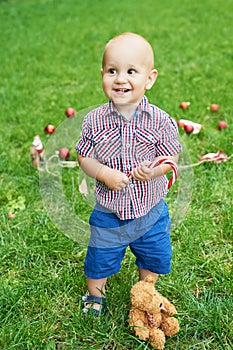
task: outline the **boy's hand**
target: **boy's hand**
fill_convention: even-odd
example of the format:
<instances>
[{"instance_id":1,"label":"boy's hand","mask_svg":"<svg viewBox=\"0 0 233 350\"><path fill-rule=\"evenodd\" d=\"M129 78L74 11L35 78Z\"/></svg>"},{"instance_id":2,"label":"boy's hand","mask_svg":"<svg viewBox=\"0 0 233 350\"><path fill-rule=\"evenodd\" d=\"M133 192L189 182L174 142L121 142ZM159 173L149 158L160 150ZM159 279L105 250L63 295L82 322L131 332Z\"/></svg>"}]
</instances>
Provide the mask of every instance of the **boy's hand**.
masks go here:
<instances>
[{"instance_id":1,"label":"boy's hand","mask_svg":"<svg viewBox=\"0 0 233 350\"><path fill-rule=\"evenodd\" d=\"M108 187L112 190L116 191L117 190L121 190L126 187L129 183L130 181L128 176L120 171L115 169L110 168L107 166L104 165L99 168L96 178L100 181L105 183L107 187Z\"/></svg>"},{"instance_id":2,"label":"boy's hand","mask_svg":"<svg viewBox=\"0 0 233 350\"><path fill-rule=\"evenodd\" d=\"M131 175L133 178L139 181L146 181L154 177L154 169L152 166L150 169L149 165L152 163L148 161L145 161L142 163L137 167L132 170Z\"/></svg>"},{"instance_id":3,"label":"boy's hand","mask_svg":"<svg viewBox=\"0 0 233 350\"><path fill-rule=\"evenodd\" d=\"M128 176L120 171L115 169L110 168L107 166L102 164L97 160L95 158L83 157L80 155L78 155L78 160L80 165L83 170L87 175L100 181L106 184L106 186L110 188L112 190L121 190L126 187L129 183L130 181Z\"/></svg>"},{"instance_id":4,"label":"boy's hand","mask_svg":"<svg viewBox=\"0 0 233 350\"><path fill-rule=\"evenodd\" d=\"M170 159L174 161L176 164L178 161L178 155L173 155L175 156L160 156L156 158L153 162L147 161L142 162L139 166L132 170L131 175L131 176L137 180L142 181L146 181L156 177L162 176L172 170L172 167L168 164L158 164L158 161L162 159Z\"/></svg>"}]
</instances>

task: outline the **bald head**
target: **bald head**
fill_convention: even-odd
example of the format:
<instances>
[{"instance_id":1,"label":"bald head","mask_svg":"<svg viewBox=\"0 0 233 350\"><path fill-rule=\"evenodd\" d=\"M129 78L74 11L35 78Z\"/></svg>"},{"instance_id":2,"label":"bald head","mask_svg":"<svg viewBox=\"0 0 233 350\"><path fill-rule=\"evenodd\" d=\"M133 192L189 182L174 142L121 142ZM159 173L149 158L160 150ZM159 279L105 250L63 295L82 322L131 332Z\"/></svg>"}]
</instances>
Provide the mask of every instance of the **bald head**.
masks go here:
<instances>
[{"instance_id":1,"label":"bald head","mask_svg":"<svg viewBox=\"0 0 233 350\"><path fill-rule=\"evenodd\" d=\"M108 55L109 50L120 50L123 56L125 52L132 52L132 56L133 55L140 57L142 62L147 65L150 70L154 68L154 55L153 50L151 46L147 40L143 37L137 34L129 32L125 32L112 38L106 45L104 51L102 63L102 67L104 68L106 60L106 56Z\"/></svg>"},{"instance_id":2,"label":"bald head","mask_svg":"<svg viewBox=\"0 0 233 350\"><path fill-rule=\"evenodd\" d=\"M142 36L132 33L124 33L115 37L106 44L104 52L101 72L103 89L105 94L117 107L120 113L125 116L132 117L136 107L142 99L146 90L149 90L153 85L157 77L158 72L154 67L154 60L152 47Z\"/></svg>"}]
</instances>

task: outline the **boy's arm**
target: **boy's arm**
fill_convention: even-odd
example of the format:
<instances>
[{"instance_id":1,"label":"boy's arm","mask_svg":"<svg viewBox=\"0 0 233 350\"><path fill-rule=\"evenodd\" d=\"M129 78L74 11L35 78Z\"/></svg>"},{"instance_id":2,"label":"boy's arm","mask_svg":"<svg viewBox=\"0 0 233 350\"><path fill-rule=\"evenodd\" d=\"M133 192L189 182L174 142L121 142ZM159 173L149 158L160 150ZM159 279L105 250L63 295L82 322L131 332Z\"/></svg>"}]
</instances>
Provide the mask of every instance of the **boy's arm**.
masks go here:
<instances>
[{"instance_id":1,"label":"boy's arm","mask_svg":"<svg viewBox=\"0 0 233 350\"><path fill-rule=\"evenodd\" d=\"M126 187L129 183L129 179L127 175L118 170L110 168L107 166L102 164L97 160L95 158L83 157L82 156L78 154L78 161L80 165L83 170L87 175L100 181L106 184L106 186L110 188L112 190L120 190Z\"/></svg>"},{"instance_id":2,"label":"boy's arm","mask_svg":"<svg viewBox=\"0 0 233 350\"><path fill-rule=\"evenodd\" d=\"M176 163L178 163L178 157L179 159L178 153L177 155L169 156L158 156L155 160L154 162L145 161L136 168L132 170L131 174L134 179L141 181L146 181L153 178L165 175L167 173L172 170L171 166L168 164L161 164L157 166L154 167L153 164L155 164L161 159L170 159L174 161Z\"/></svg>"}]
</instances>

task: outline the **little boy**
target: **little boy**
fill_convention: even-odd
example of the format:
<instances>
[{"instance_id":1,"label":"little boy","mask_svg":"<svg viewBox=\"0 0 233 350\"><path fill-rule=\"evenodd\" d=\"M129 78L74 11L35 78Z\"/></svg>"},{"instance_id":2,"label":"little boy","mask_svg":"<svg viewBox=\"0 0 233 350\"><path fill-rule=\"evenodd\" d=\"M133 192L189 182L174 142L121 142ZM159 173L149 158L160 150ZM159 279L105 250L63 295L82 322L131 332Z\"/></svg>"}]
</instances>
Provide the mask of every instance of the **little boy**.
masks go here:
<instances>
[{"instance_id":1,"label":"little boy","mask_svg":"<svg viewBox=\"0 0 233 350\"><path fill-rule=\"evenodd\" d=\"M165 174L171 170L170 164L155 166L156 162L162 158L178 161L178 154L181 150L181 146L177 139L177 129L176 124L167 113L155 106L150 104L145 96L145 91L152 87L157 77L157 71L154 67L154 57L152 47L142 36L132 33L124 33L115 37L107 43L104 51L101 71L103 90L109 102L88 113L83 122L81 138L76 146L79 164L87 175L96 179L96 205L90 218L91 235L84 266L85 273L87 277L88 295L85 299L85 306L84 313L89 312L98 315L105 310L106 303L104 295L107 278L119 271L127 247L129 246L136 259L136 264L139 269L139 279L143 279L149 274L154 276L155 282L159 274L165 274L170 272L171 249L170 240L170 220L167 205L163 199L167 193L167 181Z\"/></svg>"}]
</instances>

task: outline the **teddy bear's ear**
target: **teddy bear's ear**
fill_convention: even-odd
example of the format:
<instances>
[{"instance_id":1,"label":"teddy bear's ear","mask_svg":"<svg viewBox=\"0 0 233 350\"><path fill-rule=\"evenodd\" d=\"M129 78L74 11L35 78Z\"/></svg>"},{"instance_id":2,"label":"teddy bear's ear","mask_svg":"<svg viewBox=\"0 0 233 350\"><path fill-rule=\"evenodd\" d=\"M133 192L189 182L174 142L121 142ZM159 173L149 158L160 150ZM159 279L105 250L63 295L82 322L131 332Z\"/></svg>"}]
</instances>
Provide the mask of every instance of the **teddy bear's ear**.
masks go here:
<instances>
[{"instance_id":1,"label":"teddy bear's ear","mask_svg":"<svg viewBox=\"0 0 233 350\"><path fill-rule=\"evenodd\" d=\"M147 275L145 279L143 280L148 283L155 284L155 278L151 275Z\"/></svg>"}]
</instances>

